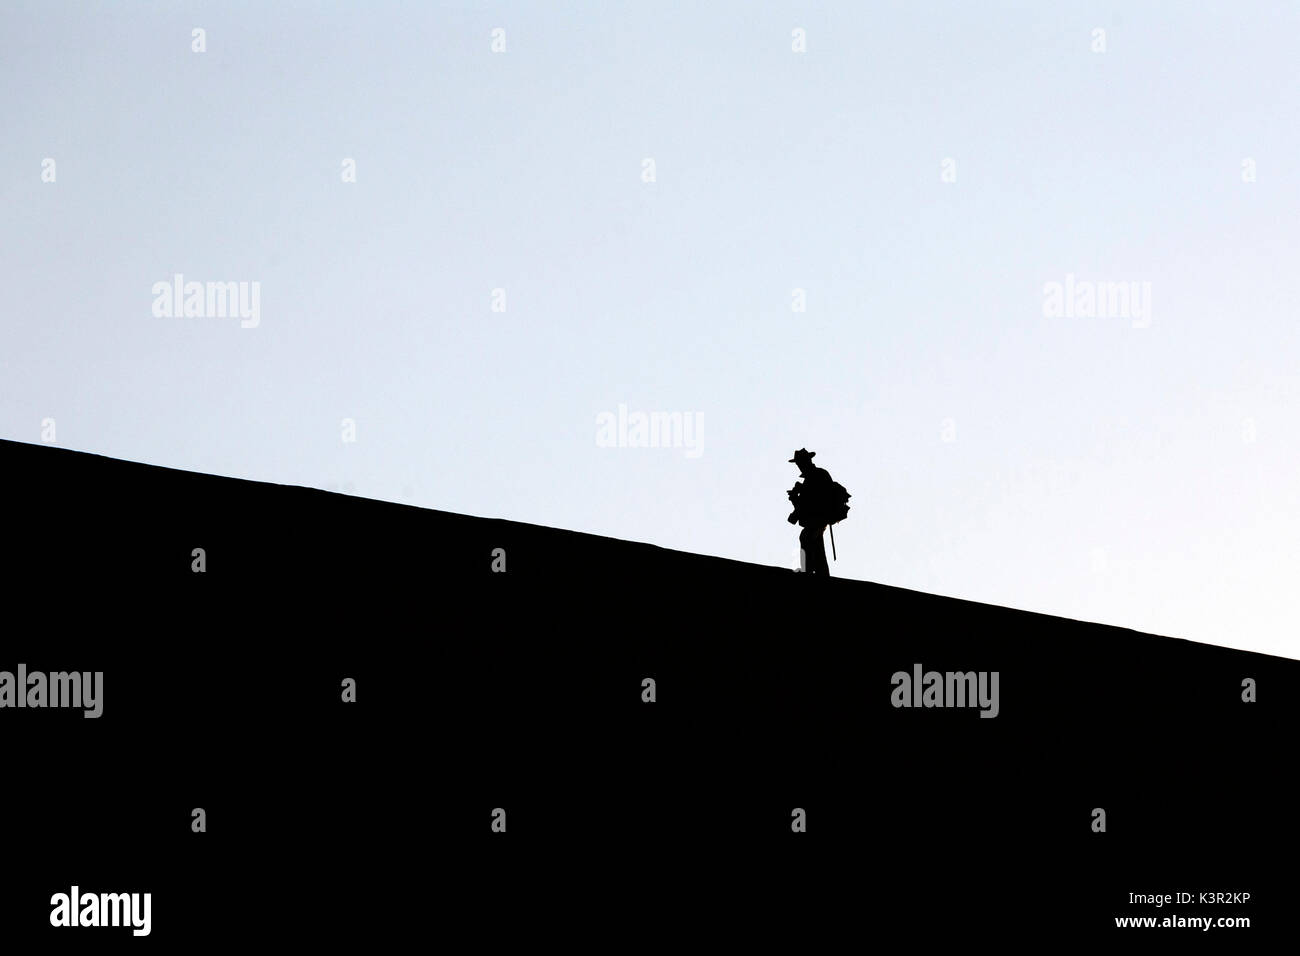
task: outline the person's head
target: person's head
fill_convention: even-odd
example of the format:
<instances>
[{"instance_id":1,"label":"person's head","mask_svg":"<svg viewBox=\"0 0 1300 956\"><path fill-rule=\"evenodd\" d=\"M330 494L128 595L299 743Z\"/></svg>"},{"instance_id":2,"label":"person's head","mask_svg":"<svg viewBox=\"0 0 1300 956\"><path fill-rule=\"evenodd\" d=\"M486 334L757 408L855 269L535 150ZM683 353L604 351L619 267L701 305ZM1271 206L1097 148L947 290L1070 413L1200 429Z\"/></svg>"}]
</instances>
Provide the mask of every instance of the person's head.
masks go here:
<instances>
[{"instance_id":1,"label":"person's head","mask_svg":"<svg viewBox=\"0 0 1300 956\"><path fill-rule=\"evenodd\" d=\"M806 448L801 448L795 452L793 457L789 461L796 464L802 474L808 474L812 467L812 459L816 453L808 451Z\"/></svg>"}]
</instances>

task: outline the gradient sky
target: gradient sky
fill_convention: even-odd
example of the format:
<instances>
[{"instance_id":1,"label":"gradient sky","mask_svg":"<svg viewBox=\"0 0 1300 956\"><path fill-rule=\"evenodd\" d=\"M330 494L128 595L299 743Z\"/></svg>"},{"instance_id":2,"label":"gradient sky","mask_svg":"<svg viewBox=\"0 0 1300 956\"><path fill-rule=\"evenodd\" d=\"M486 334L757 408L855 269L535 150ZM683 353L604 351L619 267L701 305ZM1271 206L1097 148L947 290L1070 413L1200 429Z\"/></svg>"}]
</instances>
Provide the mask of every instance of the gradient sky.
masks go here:
<instances>
[{"instance_id":1,"label":"gradient sky","mask_svg":"<svg viewBox=\"0 0 1300 956\"><path fill-rule=\"evenodd\" d=\"M0 436L35 443L52 417L60 446L210 473L319 487L453 511L561 527L768 564L794 566L797 531L785 522L793 449L805 445L854 494L833 574L1297 658L1300 441L1300 87L1295 69L1300 3L1036 3L68 3L46 1L0 5ZM152 286L178 272L192 280L260 282L262 320L154 317ZM1151 283L1151 320L1044 316L1044 285L1074 280ZM631 411L678 411L700 423L700 449L598 447L595 420L623 403ZM627 581L628 614L690 612L694 582ZM849 640L928 622L876 622L866 607L861 622L817 622ZM206 30L206 53L192 52L192 28ZM793 29L806 30L807 53L791 51ZM356 160L356 183L340 181L344 158ZM506 289L506 312L492 312L492 289ZM807 312L792 311L793 289L806 289ZM956 160L956 182L940 181L944 159ZM642 182L643 159L654 158L656 182ZM344 418L356 420L356 442L342 441ZM55 159L56 182L42 182L44 159Z\"/></svg>"}]
</instances>

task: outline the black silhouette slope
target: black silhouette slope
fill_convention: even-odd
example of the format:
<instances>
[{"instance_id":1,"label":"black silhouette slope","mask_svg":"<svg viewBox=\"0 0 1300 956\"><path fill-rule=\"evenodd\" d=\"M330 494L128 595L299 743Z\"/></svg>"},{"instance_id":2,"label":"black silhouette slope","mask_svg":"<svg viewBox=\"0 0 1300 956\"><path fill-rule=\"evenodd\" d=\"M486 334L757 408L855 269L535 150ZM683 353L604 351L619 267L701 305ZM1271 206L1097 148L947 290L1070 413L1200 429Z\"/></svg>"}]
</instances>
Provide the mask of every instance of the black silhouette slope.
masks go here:
<instances>
[{"instance_id":1,"label":"black silhouette slope","mask_svg":"<svg viewBox=\"0 0 1300 956\"><path fill-rule=\"evenodd\" d=\"M37 785L10 792L16 850L33 862L2 898L0 920L17 933L48 931L49 896L75 882L109 891L152 890L156 936L237 941L336 898L347 901L323 925L297 919L286 929L314 941L400 941L422 925L470 925L491 942L527 927L619 931L704 914L730 931L840 933L853 925L922 920L927 932L997 939L1032 931L1116 935L1114 916L1162 914L1129 905L1129 892L1251 891L1249 905L1182 906L1184 915L1249 915L1255 937L1283 925L1284 879L1295 837L1293 768L1300 662L859 582L827 579L584 534L127 462L44 446L0 442L7 508L3 568L9 611L0 669L104 671L104 715L0 709L10 766ZM894 708L891 675L919 664L926 670L999 672L998 716L969 708ZM207 809L209 833L190 833L190 808ZM357 703L340 702L342 679L357 680ZM807 833L790 832L793 808L807 811ZM490 832L495 807L507 809L507 833ZM1242 702L1244 679L1257 681L1258 701ZM1096 807L1107 811L1107 832L1090 829ZM644 678L656 681L656 702L642 701ZM206 571L192 571L193 549L205 550Z\"/></svg>"}]
</instances>

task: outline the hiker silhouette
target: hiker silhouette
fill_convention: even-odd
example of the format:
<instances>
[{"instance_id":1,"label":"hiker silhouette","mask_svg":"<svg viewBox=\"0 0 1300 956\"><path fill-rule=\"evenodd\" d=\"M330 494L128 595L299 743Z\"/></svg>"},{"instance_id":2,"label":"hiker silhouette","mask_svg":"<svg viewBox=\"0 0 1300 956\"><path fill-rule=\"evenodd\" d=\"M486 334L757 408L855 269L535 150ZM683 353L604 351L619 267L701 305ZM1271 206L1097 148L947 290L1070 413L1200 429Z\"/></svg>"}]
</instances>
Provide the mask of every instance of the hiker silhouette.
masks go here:
<instances>
[{"instance_id":1,"label":"hiker silhouette","mask_svg":"<svg viewBox=\"0 0 1300 956\"><path fill-rule=\"evenodd\" d=\"M847 516L849 494L843 486L834 482L828 470L811 464L816 453L801 447L789 461L797 465L804 479L786 493L794 509L787 519L790 524L798 523L803 529L799 537L801 549L801 570L812 574L829 575L823 536L828 526L832 526Z\"/></svg>"}]
</instances>

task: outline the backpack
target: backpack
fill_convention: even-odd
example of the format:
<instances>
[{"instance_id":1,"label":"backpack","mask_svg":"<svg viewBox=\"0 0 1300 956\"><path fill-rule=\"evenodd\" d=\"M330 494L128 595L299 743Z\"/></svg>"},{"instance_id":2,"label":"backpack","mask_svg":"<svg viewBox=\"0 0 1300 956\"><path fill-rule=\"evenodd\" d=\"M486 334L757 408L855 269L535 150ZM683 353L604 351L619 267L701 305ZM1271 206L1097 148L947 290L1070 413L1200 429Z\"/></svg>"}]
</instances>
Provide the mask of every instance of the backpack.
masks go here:
<instances>
[{"instance_id":1,"label":"backpack","mask_svg":"<svg viewBox=\"0 0 1300 956\"><path fill-rule=\"evenodd\" d=\"M828 525L833 525L843 520L847 517L849 509L848 501L851 495L843 485L832 480L829 487L825 503L825 512Z\"/></svg>"}]
</instances>

